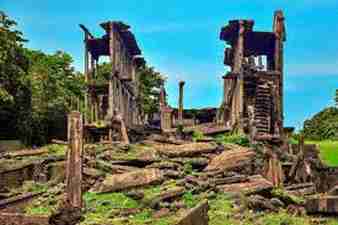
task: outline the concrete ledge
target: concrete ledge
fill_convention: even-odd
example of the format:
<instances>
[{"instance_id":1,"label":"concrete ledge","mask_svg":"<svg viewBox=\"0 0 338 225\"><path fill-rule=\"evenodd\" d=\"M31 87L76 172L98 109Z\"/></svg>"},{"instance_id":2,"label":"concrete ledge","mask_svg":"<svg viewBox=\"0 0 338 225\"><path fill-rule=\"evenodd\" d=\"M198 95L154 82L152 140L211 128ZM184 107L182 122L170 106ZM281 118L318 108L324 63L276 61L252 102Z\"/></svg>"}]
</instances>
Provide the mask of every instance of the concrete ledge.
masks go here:
<instances>
[{"instance_id":1,"label":"concrete ledge","mask_svg":"<svg viewBox=\"0 0 338 225\"><path fill-rule=\"evenodd\" d=\"M0 225L48 225L49 217L47 216L28 216L23 214L5 213L0 213Z\"/></svg>"}]
</instances>

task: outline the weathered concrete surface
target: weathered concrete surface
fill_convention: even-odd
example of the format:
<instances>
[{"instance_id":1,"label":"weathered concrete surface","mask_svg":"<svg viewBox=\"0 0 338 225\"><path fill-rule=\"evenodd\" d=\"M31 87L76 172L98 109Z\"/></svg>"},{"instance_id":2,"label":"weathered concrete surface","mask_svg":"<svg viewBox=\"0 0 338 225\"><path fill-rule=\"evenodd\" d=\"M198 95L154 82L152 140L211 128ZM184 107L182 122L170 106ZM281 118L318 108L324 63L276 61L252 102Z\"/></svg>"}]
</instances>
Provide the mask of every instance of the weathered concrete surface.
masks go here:
<instances>
[{"instance_id":1,"label":"weathered concrete surface","mask_svg":"<svg viewBox=\"0 0 338 225\"><path fill-rule=\"evenodd\" d=\"M48 220L50 219L46 216L29 216L22 214L4 213L0 213L0 225L49 225Z\"/></svg>"},{"instance_id":2,"label":"weathered concrete surface","mask_svg":"<svg viewBox=\"0 0 338 225\"><path fill-rule=\"evenodd\" d=\"M221 154L215 157L209 164L205 169L205 171L218 170L227 170L239 167L244 165L248 165L255 155L254 151L248 148L238 146L238 148L236 145L236 149L228 151L225 151Z\"/></svg>"},{"instance_id":3,"label":"weathered concrete surface","mask_svg":"<svg viewBox=\"0 0 338 225\"><path fill-rule=\"evenodd\" d=\"M216 143L206 142L208 143L191 143L179 145L168 145L158 146L158 149L160 153L169 157L192 157L197 155L215 152L216 152L221 149L220 148Z\"/></svg>"},{"instance_id":4,"label":"weathered concrete surface","mask_svg":"<svg viewBox=\"0 0 338 225\"><path fill-rule=\"evenodd\" d=\"M163 179L163 175L161 171L158 169L141 169L139 170L122 174L118 174L109 176L100 184L96 187L92 188L92 192L104 193L105 192L112 192L124 189L129 188L155 183L160 181Z\"/></svg>"},{"instance_id":5,"label":"weathered concrete surface","mask_svg":"<svg viewBox=\"0 0 338 225\"><path fill-rule=\"evenodd\" d=\"M34 156L39 155L48 154L48 149L42 148L40 149L26 149L18 151L13 152L9 152L5 155L8 157L15 158L13 157L17 157Z\"/></svg>"},{"instance_id":6,"label":"weathered concrete surface","mask_svg":"<svg viewBox=\"0 0 338 225\"><path fill-rule=\"evenodd\" d=\"M68 115L69 135L69 150L67 154L66 169L66 186L67 200L71 206L77 208L81 208L82 206L82 163L83 141L83 126L82 113L74 111Z\"/></svg>"},{"instance_id":7,"label":"weathered concrete surface","mask_svg":"<svg viewBox=\"0 0 338 225\"><path fill-rule=\"evenodd\" d=\"M325 214L334 214L338 215L338 196L320 196L322 197L317 197L311 198L307 200L305 206L307 213L312 214L320 213Z\"/></svg>"},{"instance_id":8,"label":"weathered concrete surface","mask_svg":"<svg viewBox=\"0 0 338 225\"><path fill-rule=\"evenodd\" d=\"M208 201L204 201L194 208L192 209L182 217L176 225L208 225L209 218L208 217L208 209L209 211Z\"/></svg>"},{"instance_id":9,"label":"weathered concrete surface","mask_svg":"<svg viewBox=\"0 0 338 225\"><path fill-rule=\"evenodd\" d=\"M248 181L246 182L237 183L224 185L217 186L217 190L224 192L241 192L247 194L259 193L260 192L272 189L273 187L272 183L264 178L260 175L256 175L248 177Z\"/></svg>"},{"instance_id":10,"label":"weathered concrete surface","mask_svg":"<svg viewBox=\"0 0 338 225\"><path fill-rule=\"evenodd\" d=\"M16 213L21 212L24 207L30 202L34 200L34 199L44 193L42 192L38 193L27 193L9 198L5 199L0 201L0 210L1 212L12 213Z\"/></svg>"},{"instance_id":11,"label":"weathered concrete surface","mask_svg":"<svg viewBox=\"0 0 338 225\"><path fill-rule=\"evenodd\" d=\"M182 187L177 187L168 190L157 195L152 199L151 198L150 205L153 209L154 208L161 202L166 200L175 198L180 196L184 194L185 189Z\"/></svg>"},{"instance_id":12,"label":"weathered concrete surface","mask_svg":"<svg viewBox=\"0 0 338 225\"><path fill-rule=\"evenodd\" d=\"M3 187L14 188L18 187L22 185L24 181L33 179L33 174L35 162L31 160L17 162L13 160L13 161L9 160L11 161L6 161L0 162L0 188Z\"/></svg>"}]
</instances>

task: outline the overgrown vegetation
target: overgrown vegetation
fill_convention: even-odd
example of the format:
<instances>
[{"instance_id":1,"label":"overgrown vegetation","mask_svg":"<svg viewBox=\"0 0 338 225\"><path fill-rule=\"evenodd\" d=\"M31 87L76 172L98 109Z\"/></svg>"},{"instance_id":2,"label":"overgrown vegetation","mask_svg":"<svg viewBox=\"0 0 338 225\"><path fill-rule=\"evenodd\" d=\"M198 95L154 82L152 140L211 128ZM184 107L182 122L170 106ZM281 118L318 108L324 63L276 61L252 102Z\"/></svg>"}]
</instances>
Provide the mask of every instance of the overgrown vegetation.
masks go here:
<instances>
[{"instance_id":1,"label":"overgrown vegetation","mask_svg":"<svg viewBox=\"0 0 338 225\"><path fill-rule=\"evenodd\" d=\"M159 108L159 101L160 89L163 84L164 84L165 78L165 77L158 72L155 71L153 67L145 66L138 72L137 76L138 76L139 81L139 90L138 103L144 114L152 115L153 113L158 112Z\"/></svg>"},{"instance_id":2,"label":"overgrown vegetation","mask_svg":"<svg viewBox=\"0 0 338 225\"><path fill-rule=\"evenodd\" d=\"M30 215L50 215L57 210L59 200L61 200L63 191L64 191L64 185L61 184L51 187L45 184L35 184L32 182L33 184L28 184L26 185L31 185L35 192L41 192L41 191L45 192L43 195L34 200L25 207L24 210L25 214Z\"/></svg>"},{"instance_id":3,"label":"overgrown vegetation","mask_svg":"<svg viewBox=\"0 0 338 225\"><path fill-rule=\"evenodd\" d=\"M204 136L203 132L196 130L194 132L193 130L192 139L194 142L195 142L204 138Z\"/></svg>"},{"instance_id":4,"label":"overgrown vegetation","mask_svg":"<svg viewBox=\"0 0 338 225\"><path fill-rule=\"evenodd\" d=\"M244 135L238 134L224 134L216 136L216 142L220 143L221 144L227 144L232 143L230 144L235 144L246 147L249 147L250 145L249 139Z\"/></svg>"},{"instance_id":5,"label":"overgrown vegetation","mask_svg":"<svg viewBox=\"0 0 338 225\"><path fill-rule=\"evenodd\" d=\"M103 194L89 193L89 192L84 195L86 206L86 211L84 215L84 220L79 224L86 225L97 225L101 224L124 225L139 225L144 224L165 225L169 225L173 224L174 217L169 216L157 219L153 217L153 213L151 209L145 208L141 208L140 203L130 198L122 193L107 193ZM151 196L155 196L159 191L158 186L154 187L147 188L147 198L151 198ZM139 211L126 216L118 215L122 209L135 209Z\"/></svg>"},{"instance_id":6,"label":"overgrown vegetation","mask_svg":"<svg viewBox=\"0 0 338 225\"><path fill-rule=\"evenodd\" d=\"M76 72L72 66L73 60L71 56L65 52L58 51L53 54L47 54L43 52L25 48L24 44L26 41L22 33L16 29L16 22L10 19L5 13L0 11L0 122L2 125L0 129L0 134L1 138L12 139L21 139L25 145L44 145L52 138L65 138L66 122L66 114L71 110L76 109L84 112L83 103L85 86L84 77L80 72ZM142 110L144 119L146 114L151 115L158 111L158 103L160 88L163 84L164 78L160 73L155 71L152 67L145 66L137 73L138 79L137 83L139 91L138 102ZM112 65L106 62L98 65L95 81L98 84L105 84L111 73Z\"/></svg>"},{"instance_id":7,"label":"overgrown vegetation","mask_svg":"<svg viewBox=\"0 0 338 225\"><path fill-rule=\"evenodd\" d=\"M23 44L25 41L22 33L16 29L16 22L8 18L4 12L0 12L0 119L0 123L3 124L3 132L0 130L2 138L19 138L26 144L42 145L48 143L48 138L56 135L65 129L65 113L68 112L78 99L81 99L83 87L83 76L76 72L71 65L73 61L71 56L64 52L59 51L53 54L46 54L42 52L24 48Z\"/></svg>"}]
</instances>

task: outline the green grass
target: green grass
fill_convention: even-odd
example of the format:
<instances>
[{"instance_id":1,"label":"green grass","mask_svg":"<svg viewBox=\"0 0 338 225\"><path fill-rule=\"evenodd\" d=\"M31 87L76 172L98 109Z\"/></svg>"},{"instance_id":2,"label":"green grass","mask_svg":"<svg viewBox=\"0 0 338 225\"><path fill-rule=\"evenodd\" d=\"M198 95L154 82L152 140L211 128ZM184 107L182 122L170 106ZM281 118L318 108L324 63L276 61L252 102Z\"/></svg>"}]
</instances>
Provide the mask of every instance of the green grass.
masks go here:
<instances>
[{"instance_id":1,"label":"green grass","mask_svg":"<svg viewBox=\"0 0 338 225\"><path fill-rule=\"evenodd\" d=\"M137 201L132 199L128 197L122 193L109 193L101 194L91 193L87 192L84 196L86 207L86 212L84 215L84 220L79 224L84 225L99 225L103 224L120 225L140 225L144 224L163 225L169 225L174 224L174 217L170 215L166 217L158 219L154 219L152 216L153 213L151 209L143 208ZM136 208L140 209L140 212L128 216L124 218L114 215L114 212L117 212L122 209L132 209ZM160 192L159 186L153 186L146 189L146 194L148 198L155 195Z\"/></svg>"},{"instance_id":2,"label":"green grass","mask_svg":"<svg viewBox=\"0 0 338 225\"><path fill-rule=\"evenodd\" d=\"M232 207L233 203L231 199L225 194L217 194L216 198L209 201L209 206L210 208L208 213L209 217L209 225L235 225L239 224L246 225L311 225L309 217L305 216L304 217L290 216L286 211L282 211L275 213L269 213L255 214L248 210L239 210ZM331 225L335 225L333 220L332 223L328 223Z\"/></svg>"},{"instance_id":3,"label":"green grass","mask_svg":"<svg viewBox=\"0 0 338 225\"><path fill-rule=\"evenodd\" d=\"M241 146L248 147L250 146L250 142L248 138L244 135L238 134L221 134L216 136L216 142L220 144L236 144Z\"/></svg>"},{"instance_id":4,"label":"green grass","mask_svg":"<svg viewBox=\"0 0 338 225\"><path fill-rule=\"evenodd\" d=\"M204 138L204 134L200 131L195 130L194 132L193 130L192 139L194 142L195 142Z\"/></svg>"},{"instance_id":5,"label":"green grass","mask_svg":"<svg viewBox=\"0 0 338 225\"><path fill-rule=\"evenodd\" d=\"M110 217L114 210L130 208L138 208L139 206L138 202L128 197L122 193L110 193L100 194L88 192L84 194L84 199L86 207L86 212L84 216L85 220L80 224L100 224L109 221ZM121 224L117 222L115 222L110 224Z\"/></svg>"},{"instance_id":6,"label":"green grass","mask_svg":"<svg viewBox=\"0 0 338 225\"><path fill-rule=\"evenodd\" d=\"M223 194L218 194L214 200L209 201L209 206L210 208L208 212L209 218L209 224L212 225L234 225L239 224L235 220L231 218L232 212L233 214L232 204L227 195Z\"/></svg>"},{"instance_id":7,"label":"green grass","mask_svg":"<svg viewBox=\"0 0 338 225\"><path fill-rule=\"evenodd\" d=\"M186 192L183 196L183 201L184 203L188 208L192 208L196 206L201 200L200 196L197 195L193 195L192 192Z\"/></svg>"},{"instance_id":8,"label":"green grass","mask_svg":"<svg viewBox=\"0 0 338 225\"><path fill-rule=\"evenodd\" d=\"M61 156L65 155L66 153L67 146L66 145L52 144L46 146L50 155Z\"/></svg>"},{"instance_id":9,"label":"green grass","mask_svg":"<svg viewBox=\"0 0 338 225\"><path fill-rule=\"evenodd\" d=\"M323 141L306 141L307 144L316 144L319 146L320 150L320 156L323 161L324 162L329 166L335 167L338 166L338 141L334 141L327 140Z\"/></svg>"}]
</instances>

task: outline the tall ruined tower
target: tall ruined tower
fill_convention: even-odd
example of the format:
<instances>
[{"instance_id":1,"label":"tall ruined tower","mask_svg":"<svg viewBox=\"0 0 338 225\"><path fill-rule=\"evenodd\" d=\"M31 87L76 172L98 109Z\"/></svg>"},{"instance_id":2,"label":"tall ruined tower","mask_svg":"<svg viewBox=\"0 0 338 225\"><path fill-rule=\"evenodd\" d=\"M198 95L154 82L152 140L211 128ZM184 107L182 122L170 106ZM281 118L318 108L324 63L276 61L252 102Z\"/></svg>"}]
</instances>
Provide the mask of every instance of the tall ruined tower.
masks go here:
<instances>
[{"instance_id":1,"label":"tall ruined tower","mask_svg":"<svg viewBox=\"0 0 338 225\"><path fill-rule=\"evenodd\" d=\"M273 28L273 32L269 32L253 31L254 21L250 20L230 20L228 25L222 28L220 35L220 39L226 42L228 46L225 50L224 64L230 67L231 70L223 77L224 81L224 96L222 106L222 121L228 126L234 130L249 134L252 139L265 139L278 138L282 135L283 123L283 46L285 39L285 32L284 19L282 11L276 11L274 17Z\"/></svg>"}]
</instances>

